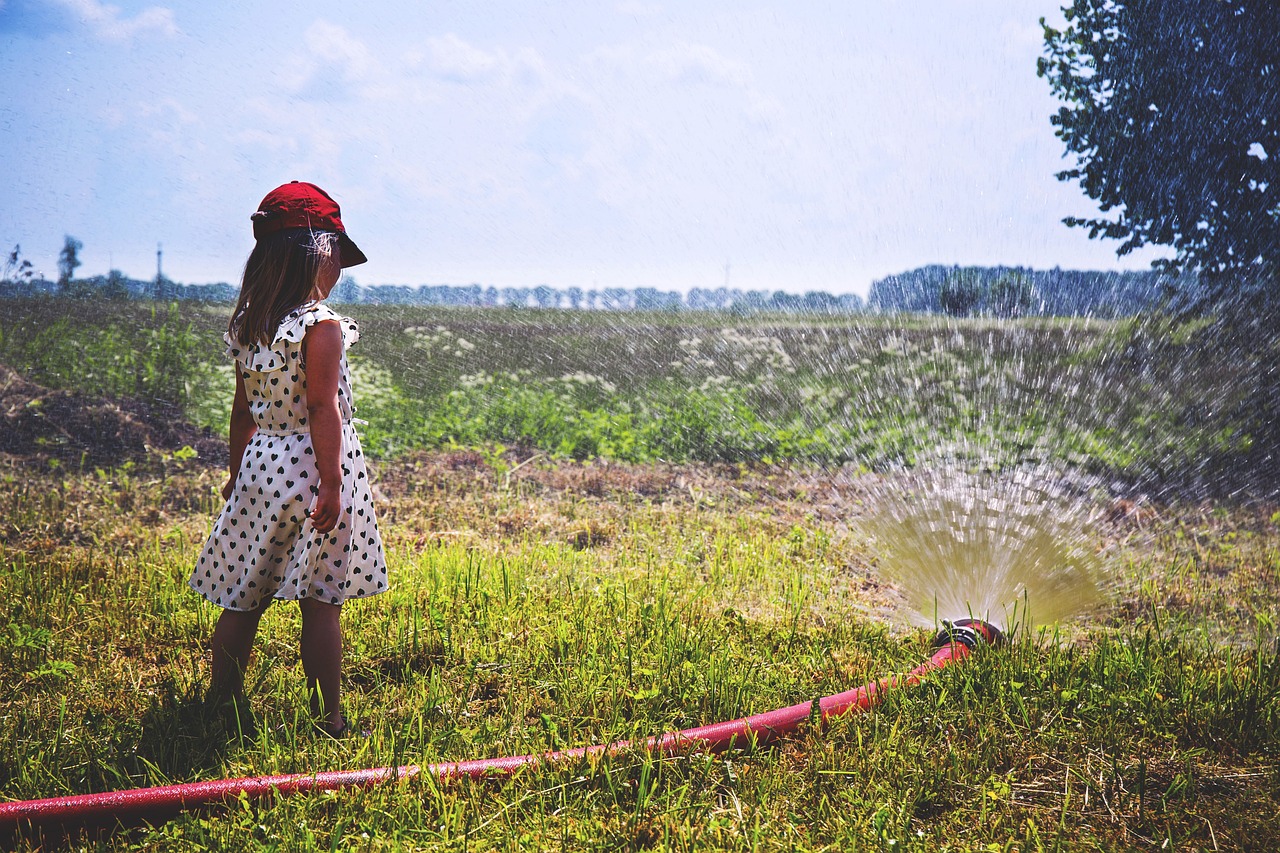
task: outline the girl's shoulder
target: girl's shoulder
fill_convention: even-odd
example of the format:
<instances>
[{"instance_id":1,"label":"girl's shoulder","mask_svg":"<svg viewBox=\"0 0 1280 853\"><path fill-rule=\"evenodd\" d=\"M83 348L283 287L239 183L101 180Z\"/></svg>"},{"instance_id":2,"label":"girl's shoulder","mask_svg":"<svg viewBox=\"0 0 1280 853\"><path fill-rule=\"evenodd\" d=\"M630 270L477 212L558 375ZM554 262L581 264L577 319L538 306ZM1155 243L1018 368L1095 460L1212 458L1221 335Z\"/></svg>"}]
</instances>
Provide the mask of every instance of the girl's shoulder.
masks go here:
<instances>
[{"instance_id":1,"label":"girl's shoulder","mask_svg":"<svg viewBox=\"0 0 1280 853\"><path fill-rule=\"evenodd\" d=\"M283 368L288 361L289 350L301 344L309 328L319 322L332 320L340 324L343 336L343 350L349 349L360 337L359 327L355 320L339 314L322 302L308 302L290 311L281 321L276 330L272 343L268 347L256 342L243 346L228 333L223 336L227 346L226 355L243 363L250 369L266 372Z\"/></svg>"},{"instance_id":2,"label":"girl's shoulder","mask_svg":"<svg viewBox=\"0 0 1280 853\"><path fill-rule=\"evenodd\" d=\"M344 350L359 340L359 328L355 320L339 314L323 302L308 302L290 312L281 322L276 332L275 342L300 343L305 337L307 329L319 322L331 320L339 323L342 327L344 342Z\"/></svg>"}]
</instances>

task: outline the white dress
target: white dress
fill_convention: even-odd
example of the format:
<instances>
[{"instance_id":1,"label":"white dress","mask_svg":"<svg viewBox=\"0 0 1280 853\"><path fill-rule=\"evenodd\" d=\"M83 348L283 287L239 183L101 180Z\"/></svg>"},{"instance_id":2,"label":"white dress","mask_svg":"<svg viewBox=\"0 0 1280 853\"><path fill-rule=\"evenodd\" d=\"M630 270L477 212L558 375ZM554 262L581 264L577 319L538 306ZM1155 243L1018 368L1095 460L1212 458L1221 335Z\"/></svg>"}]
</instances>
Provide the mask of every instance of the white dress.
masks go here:
<instances>
[{"instance_id":1,"label":"white dress","mask_svg":"<svg viewBox=\"0 0 1280 853\"><path fill-rule=\"evenodd\" d=\"M227 354L236 360L257 430L247 445L231 496L217 519L189 581L192 588L213 603L228 610L256 611L271 597L288 600L313 598L334 604L387 590L387 569L363 453L352 422L353 405L346 351L360 337L356 323L313 301L299 307L283 318L269 347L256 343L244 347L227 335ZM316 533L305 513L314 501L319 482L308 421L305 366L301 347L307 328L323 319L341 322L343 341L337 401L342 419L342 469L341 510L337 524L328 534Z\"/></svg>"}]
</instances>

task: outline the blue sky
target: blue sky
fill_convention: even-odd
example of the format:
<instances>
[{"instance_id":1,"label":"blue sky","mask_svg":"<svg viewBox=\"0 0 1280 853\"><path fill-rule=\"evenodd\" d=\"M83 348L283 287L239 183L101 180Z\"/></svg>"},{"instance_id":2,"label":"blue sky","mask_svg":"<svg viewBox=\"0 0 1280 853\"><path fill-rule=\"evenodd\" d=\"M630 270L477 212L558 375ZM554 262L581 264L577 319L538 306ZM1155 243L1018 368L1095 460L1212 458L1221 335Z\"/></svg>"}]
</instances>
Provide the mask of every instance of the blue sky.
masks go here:
<instances>
[{"instance_id":1,"label":"blue sky","mask_svg":"<svg viewBox=\"0 0 1280 853\"><path fill-rule=\"evenodd\" d=\"M872 280L926 264L1001 264L1080 269L1143 269L1154 253L1115 257L1115 243L1092 241L1060 219L1095 211L1076 186L1053 178L1067 164L1048 119L1057 106L1034 68L1042 47L1038 18L1061 19L1055 0L925 0L742 2L620 0L536 2L228 2L161 5L93 0L0 0L0 248L16 245L50 278L66 233L83 241L81 276L117 268L136 278L154 275L157 244L163 244L165 274L184 282L236 281L252 241L248 216L268 189L293 178L317 182L339 200L349 230L371 261L351 271L360 283L592 286L716 287L865 294Z\"/></svg>"}]
</instances>

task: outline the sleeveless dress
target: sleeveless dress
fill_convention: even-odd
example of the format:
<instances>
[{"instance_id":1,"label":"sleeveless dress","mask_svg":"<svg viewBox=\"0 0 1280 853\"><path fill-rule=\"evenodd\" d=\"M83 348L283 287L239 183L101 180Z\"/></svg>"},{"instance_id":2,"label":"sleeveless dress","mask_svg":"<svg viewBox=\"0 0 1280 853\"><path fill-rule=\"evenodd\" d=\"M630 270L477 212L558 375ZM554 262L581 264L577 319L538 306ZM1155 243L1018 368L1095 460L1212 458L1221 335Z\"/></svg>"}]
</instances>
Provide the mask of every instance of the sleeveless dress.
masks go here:
<instances>
[{"instance_id":1,"label":"sleeveless dress","mask_svg":"<svg viewBox=\"0 0 1280 853\"><path fill-rule=\"evenodd\" d=\"M190 586L211 602L228 610L256 611L272 597L286 600L317 599L333 604L387 590L386 563L362 449L352 421L354 409L346 351L359 337L358 324L320 303L309 302L292 311L281 321L271 345L241 345L228 334L226 355L235 358L257 429L248 442L231 496L216 521L191 576ZM337 525L327 534L316 533L305 513L313 503L319 484L306 407L306 373L301 346L308 327L324 319L341 322L343 342L338 389L338 404L342 422L342 467L341 510Z\"/></svg>"}]
</instances>

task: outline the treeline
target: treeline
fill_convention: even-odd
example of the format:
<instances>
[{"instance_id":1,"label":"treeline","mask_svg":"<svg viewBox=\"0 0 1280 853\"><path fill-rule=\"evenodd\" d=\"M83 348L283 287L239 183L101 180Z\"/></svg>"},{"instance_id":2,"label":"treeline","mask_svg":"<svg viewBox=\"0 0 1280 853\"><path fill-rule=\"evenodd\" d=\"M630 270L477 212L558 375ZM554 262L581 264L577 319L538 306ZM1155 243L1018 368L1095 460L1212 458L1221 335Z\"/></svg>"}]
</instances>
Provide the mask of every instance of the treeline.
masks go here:
<instances>
[{"instance_id":1,"label":"treeline","mask_svg":"<svg viewBox=\"0 0 1280 853\"><path fill-rule=\"evenodd\" d=\"M646 287L597 289L468 285L390 285L362 286L349 276L342 278L329 299L335 303L615 311L707 311L743 314L774 312L829 314L913 312L967 316L1019 317L1024 316L1125 316L1195 295L1197 285L1193 276L1174 277L1154 272L1043 271L1005 267L968 267L931 265L873 282L867 301L854 294L768 292L722 287L712 289L694 288L687 293ZM234 301L239 288L228 283L182 284L161 276L151 280L132 279L115 270L104 276L53 281L38 276L14 276L0 280L0 298L51 296L79 298Z\"/></svg>"},{"instance_id":2,"label":"treeline","mask_svg":"<svg viewBox=\"0 0 1280 853\"><path fill-rule=\"evenodd\" d=\"M1161 304L1180 303L1197 297L1199 286L1194 275L1173 276L1155 271L1074 271L1055 268L1046 272L1019 267L970 267L931 265L873 282L868 297L868 309L880 313L911 312L971 316L1017 317L1022 316L1129 316Z\"/></svg>"},{"instance_id":3,"label":"treeline","mask_svg":"<svg viewBox=\"0 0 1280 853\"><path fill-rule=\"evenodd\" d=\"M856 294L833 295L825 292L791 293L783 291L745 291L733 288L693 289L686 294L649 288L557 289L547 285L532 287L499 287L478 285L387 285L363 286L347 275L335 287L329 301L343 304L405 305L618 311L667 311L696 310L753 313L774 311L840 314L864 311L864 301ZM130 279L115 271L108 275L54 282L40 277L0 281L0 298L55 296L86 298L235 301L239 288L226 283L185 285L162 278L151 280Z\"/></svg>"},{"instance_id":4,"label":"treeline","mask_svg":"<svg viewBox=\"0 0 1280 853\"><path fill-rule=\"evenodd\" d=\"M800 294L777 291L746 291L734 288L693 288L686 294L649 287L585 289L576 287L560 289L545 285L533 287L504 287L471 285L383 285L362 288L349 278L339 282L331 297L332 301L353 303L488 307L614 311L670 311L692 310L749 313L774 311L839 314L864 311L864 301L856 294L835 295L816 291Z\"/></svg>"}]
</instances>

